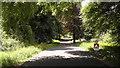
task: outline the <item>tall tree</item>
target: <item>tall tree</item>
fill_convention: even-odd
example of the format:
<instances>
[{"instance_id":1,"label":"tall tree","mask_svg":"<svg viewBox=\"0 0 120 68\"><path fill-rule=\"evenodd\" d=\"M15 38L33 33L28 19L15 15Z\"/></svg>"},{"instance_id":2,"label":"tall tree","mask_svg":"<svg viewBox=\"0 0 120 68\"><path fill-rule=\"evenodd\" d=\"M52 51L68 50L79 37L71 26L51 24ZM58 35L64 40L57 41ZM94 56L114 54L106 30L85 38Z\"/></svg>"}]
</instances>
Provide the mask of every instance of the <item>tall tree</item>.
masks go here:
<instances>
[{"instance_id":1,"label":"tall tree","mask_svg":"<svg viewBox=\"0 0 120 68\"><path fill-rule=\"evenodd\" d=\"M25 3L19 2L14 3L16 2L2 2L2 17L3 21L2 26L3 31L5 31L7 35L12 37L13 38L17 39L23 42L33 43L34 41L34 35L32 31L31 27L28 22L31 17L33 17L35 12L36 12L37 8L36 3L30 2L23 2Z\"/></svg>"},{"instance_id":2,"label":"tall tree","mask_svg":"<svg viewBox=\"0 0 120 68\"><path fill-rule=\"evenodd\" d=\"M61 30L62 29L61 24L56 18L54 15L51 15L55 12L51 10L53 10L56 6L56 3L51 2L53 3L44 3L40 2L38 6L39 8L39 9L35 14L33 18L31 19L29 23L30 23L30 27L31 26L33 31L35 35L36 42L40 43L41 42L51 42L53 38L57 37L58 36L62 33Z\"/></svg>"},{"instance_id":3,"label":"tall tree","mask_svg":"<svg viewBox=\"0 0 120 68\"><path fill-rule=\"evenodd\" d=\"M68 32L72 33L73 35L73 43L75 43L76 38L80 38L81 37L83 32L82 31L82 25L81 27L82 23L82 22L80 18L80 5L81 7L80 3L72 3L68 6L71 8L69 8L64 12L62 13L64 13L63 18L63 20L67 21L66 22L65 27L65 31Z\"/></svg>"},{"instance_id":4,"label":"tall tree","mask_svg":"<svg viewBox=\"0 0 120 68\"><path fill-rule=\"evenodd\" d=\"M119 29L120 23L120 8L119 10L120 6L120 3L118 2L90 2L89 4L83 7L81 11L82 15L82 19L84 23L87 27L87 29L97 32L97 34L103 34L101 33L105 32L103 33L108 32L112 35L113 39L113 41L114 39L119 46L120 42L120 35L119 37L120 33L120 27Z\"/></svg>"}]
</instances>

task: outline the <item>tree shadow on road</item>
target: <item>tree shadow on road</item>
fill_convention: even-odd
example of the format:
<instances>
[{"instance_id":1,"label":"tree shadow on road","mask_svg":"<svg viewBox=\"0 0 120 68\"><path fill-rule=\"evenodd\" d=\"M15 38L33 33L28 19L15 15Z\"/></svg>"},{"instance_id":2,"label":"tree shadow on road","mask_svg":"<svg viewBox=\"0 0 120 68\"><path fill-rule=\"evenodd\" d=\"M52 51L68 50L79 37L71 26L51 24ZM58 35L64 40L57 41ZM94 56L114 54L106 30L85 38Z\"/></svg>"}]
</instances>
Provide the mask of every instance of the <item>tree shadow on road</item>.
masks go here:
<instances>
[{"instance_id":1,"label":"tree shadow on road","mask_svg":"<svg viewBox=\"0 0 120 68\"><path fill-rule=\"evenodd\" d=\"M84 56L92 56L90 52L88 51L67 51L65 52L73 55Z\"/></svg>"},{"instance_id":2,"label":"tree shadow on road","mask_svg":"<svg viewBox=\"0 0 120 68\"><path fill-rule=\"evenodd\" d=\"M51 56L40 58L39 57L36 61L35 59L25 62L21 67L21 68L25 66L108 66L101 61L95 58L91 57L90 56L89 58L90 54L87 54L90 52L82 51L78 51L74 52L76 51L71 52L70 50L70 52L68 51L65 53L71 53L69 54L78 55L82 57L73 57L65 58L65 56L58 56L60 55L56 56ZM84 57L84 56L88 56L89 57ZM82 54L79 54L80 53Z\"/></svg>"},{"instance_id":3,"label":"tree shadow on road","mask_svg":"<svg viewBox=\"0 0 120 68\"><path fill-rule=\"evenodd\" d=\"M39 60L29 61L25 62L22 66L107 66L105 64L100 61L96 60L98 59L92 58L65 58L62 56L51 56L47 57L41 58Z\"/></svg>"}]
</instances>

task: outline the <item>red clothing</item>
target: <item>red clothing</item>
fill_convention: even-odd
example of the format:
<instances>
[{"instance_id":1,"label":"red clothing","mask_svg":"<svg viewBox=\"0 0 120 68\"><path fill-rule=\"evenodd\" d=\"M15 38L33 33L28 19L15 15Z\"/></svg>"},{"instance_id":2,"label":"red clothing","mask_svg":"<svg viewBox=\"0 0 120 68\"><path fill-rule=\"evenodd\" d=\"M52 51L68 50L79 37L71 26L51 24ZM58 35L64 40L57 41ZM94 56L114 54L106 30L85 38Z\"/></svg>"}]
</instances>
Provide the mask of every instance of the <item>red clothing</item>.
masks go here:
<instances>
[{"instance_id":1,"label":"red clothing","mask_svg":"<svg viewBox=\"0 0 120 68\"><path fill-rule=\"evenodd\" d=\"M95 43L94 46L94 48L99 48L99 44Z\"/></svg>"}]
</instances>

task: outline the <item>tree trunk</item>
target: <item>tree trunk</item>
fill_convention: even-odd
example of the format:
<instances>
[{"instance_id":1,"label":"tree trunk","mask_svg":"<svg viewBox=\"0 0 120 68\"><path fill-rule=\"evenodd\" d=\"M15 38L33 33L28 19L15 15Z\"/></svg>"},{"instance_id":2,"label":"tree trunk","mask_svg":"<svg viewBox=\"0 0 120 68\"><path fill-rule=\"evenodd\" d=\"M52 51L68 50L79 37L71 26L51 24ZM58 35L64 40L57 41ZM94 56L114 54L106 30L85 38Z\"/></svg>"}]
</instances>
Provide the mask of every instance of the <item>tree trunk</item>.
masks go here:
<instances>
[{"instance_id":1,"label":"tree trunk","mask_svg":"<svg viewBox=\"0 0 120 68\"><path fill-rule=\"evenodd\" d=\"M75 43L75 32L73 32L73 43Z\"/></svg>"},{"instance_id":2,"label":"tree trunk","mask_svg":"<svg viewBox=\"0 0 120 68\"><path fill-rule=\"evenodd\" d=\"M60 33L59 35L59 41L61 38Z\"/></svg>"}]
</instances>

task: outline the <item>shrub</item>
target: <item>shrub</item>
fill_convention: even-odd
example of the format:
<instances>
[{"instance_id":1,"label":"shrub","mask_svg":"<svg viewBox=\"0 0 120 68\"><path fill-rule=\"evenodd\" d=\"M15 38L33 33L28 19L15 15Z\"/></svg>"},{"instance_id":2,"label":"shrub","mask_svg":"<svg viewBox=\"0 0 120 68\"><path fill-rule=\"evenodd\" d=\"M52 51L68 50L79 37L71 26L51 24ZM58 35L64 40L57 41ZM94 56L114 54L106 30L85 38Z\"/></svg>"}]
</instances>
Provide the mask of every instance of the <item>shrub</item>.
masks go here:
<instances>
[{"instance_id":1,"label":"shrub","mask_svg":"<svg viewBox=\"0 0 120 68\"><path fill-rule=\"evenodd\" d=\"M18 40L14 39L10 37L8 37L8 36L5 32L1 30L1 27L0 30L0 44L1 42L0 49L2 51L7 51L16 50L14 49L22 47L26 45L25 43L21 42Z\"/></svg>"},{"instance_id":2,"label":"shrub","mask_svg":"<svg viewBox=\"0 0 120 68\"><path fill-rule=\"evenodd\" d=\"M104 34L100 37L100 40L107 43L111 43L112 42L112 38L110 34L108 33Z\"/></svg>"},{"instance_id":3,"label":"shrub","mask_svg":"<svg viewBox=\"0 0 120 68\"><path fill-rule=\"evenodd\" d=\"M8 66L17 66L15 65L20 64L24 62L29 58L38 53L41 51L54 46L59 44L56 44L52 43L54 44L40 43L42 44L38 44L34 46L20 47L19 49L19 47L13 50L3 51L0 52L0 67L2 65L3 68L7 67Z\"/></svg>"}]
</instances>

